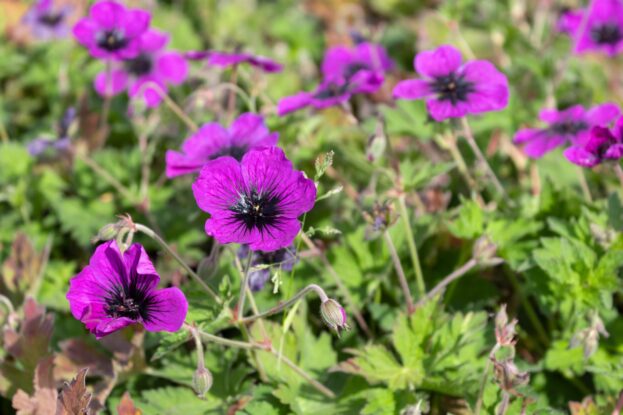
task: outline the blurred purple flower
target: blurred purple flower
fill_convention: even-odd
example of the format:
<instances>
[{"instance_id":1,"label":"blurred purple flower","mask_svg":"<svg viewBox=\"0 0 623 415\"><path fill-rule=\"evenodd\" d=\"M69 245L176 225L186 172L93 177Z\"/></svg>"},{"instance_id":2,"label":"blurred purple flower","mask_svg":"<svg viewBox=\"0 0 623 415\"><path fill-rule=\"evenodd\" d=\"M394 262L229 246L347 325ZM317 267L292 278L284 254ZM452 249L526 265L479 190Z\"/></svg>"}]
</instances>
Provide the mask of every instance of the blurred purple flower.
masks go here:
<instances>
[{"instance_id":1,"label":"blurred purple flower","mask_svg":"<svg viewBox=\"0 0 623 415\"><path fill-rule=\"evenodd\" d=\"M313 181L306 178L302 172L293 169L292 163L286 158L283 150L277 147L250 149L239 162L231 156L224 156L208 162L202 169L192 187L195 198L199 207L211 215L205 226L206 233L222 244L235 243L248 244L251 250L273 251L283 248L291 244L301 228L298 217L313 208L316 196L316 189Z\"/></svg>"},{"instance_id":2,"label":"blurred purple flower","mask_svg":"<svg viewBox=\"0 0 623 415\"><path fill-rule=\"evenodd\" d=\"M75 117L76 113L74 108L70 107L65 112L58 125L57 139L38 138L28 143L27 148L30 155L34 157L43 158L47 156L53 156L60 152L68 151L70 148L69 128Z\"/></svg>"},{"instance_id":3,"label":"blurred purple flower","mask_svg":"<svg viewBox=\"0 0 623 415\"><path fill-rule=\"evenodd\" d=\"M623 51L623 0L593 0L588 8L588 14L584 23L584 16L580 19L575 18L576 29L571 31L575 36L575 42L574 53L583 53L591 51L603 52L611 56L613 56Z\"/></svg>"},{"instance_id":4,"label":"blurred purple flower","mask_svg":"<svg viewBox=\"0 0 623 415\"><path fill-rule=\"evenodd\" d=\"M280 99L278 106L278 112L281 116L305 107L310 106L319 109L341 104L349 100L353 94L362 93L372 93L377 91L383 84L385 77L385 73L393 67L393 63L384 48L380 45L367 42L362 42L353 47L338 46L330 48L325 54L322 65L323 81L314 92L303 92Z\"/></svg>"},{"instance_id":5,"label":"blurred purple flower","mask_svg":"<svg viewBox=\"0 0 623 415\"><path fill-rule=\"evenodd\" d=\"M298 261L294 244L291 244L285 248L270 252L258 251L251 251L248 245L241 245L237 254L241 260L246 260L251 252L251 266L256 267L262 265L277 267L283 271L290 272ZM248 282L249 286L252 291L260 291L265 285L270 278L271 271L270 267L260 269L249 272Z\"/></svg>"},{"instance_id":6,"label":"blurred purple flower","mask_svg":"<svg viewBox=\"0 0 623 415\"><path fill-rule=\"evenodd\" d=\"M568 10L563 12L560 16L556 24L556 28L559 32L574 36L577 30L580 26L585 13L585 9L578 9L574 10Z\"/></svg>"},{"instance_id":7,"label":"blurred purple flower","mask_svg":"<svg viewBox=\"0 0 623 415\"><path fill-rule=\"evenodd\" d=\"M578 144L570 147L564 151L565 157L573 163L583 167L593 167L607 160L619 160L623 155L623 117L620 117L611 131L607 127L596 126L591 129L589 139L584 143Z\"/></svg>"},{"instance_id":8,"label":"blurred purple flower","mask_svg":"<svg viewBox=\"0 0 623 415\"><path fill-rule=\"evenodd\" d=\"M66 21L68 17L72 12L73 8L69 5L64 5L60 7L56 7L52 0L40 0L33 4L21 21L31 28L33 35L38 38L44 40L49 40L57 38L62 38L68 36L69 32L69 28Z\"/></svg>"},{"instance_id":9,"label":"blurred purple flower","mask_svg":"<svg viewBox=\"0 0 623 415\"><path fill-rule=\"evenodd\" d=\"M276 145L278 140L278 133L271 133L265 124L263 117L252 113L244 113L239 116L227 130L217 123L209 123L204 125L182 144L182 152L168 150L166 154L166 176L171 178L181 175L199 172L207 162L222 156L230 156L240 161L248 150L258 147L268 147Z\"/></svg>"},{"instance_id":10,"label":"blurred purple flower","mask_svg":"<svg viewBox=\"0 0 623 415\"><path fill-rule=\"evenodd\" d=\"M122 254L114 240L98 246L90 261L88 266L70 280L70 287L67 296L73 316L84 323L87 329L99 339L134 323L140 323L149 331L163 331L174 332L180 329L186 316L188 304L184 294L176 287L156 289L160 278L143 247L139 244L133 244Z\"/></svg>"},{"instance_id":11,"label":"blurred purple flower","mask_svg":"<svg viewBox=\"0 0 623 415\"><path fill-rule=\"evenodd\" d=\"M588 140L590 131L593 126L604 126L615 120L620 114L620 110L615 104L605 103L586 110L582 105L576 105L561 111L550 109L543 109L539 115L540 120L550 125L546 128L538 129L529 128L520 130L515 134L514 143L519 144L525 144L524 151L529 157L538 158L558 147L568 143L575 144L582 144Z\"/></svg>"},{"instance_id":12,"label":"blurred purple flower","mask_svg":"<svg viewBox=\"0 0 623 415\"><path fill-rule=\"evenodd\" d=\"M108 59L125 59L137 57L140 52L140 37L149 27L151 16L149 12L138 9L127 9L121 4L114 1L102 0L91 6L88 17L82 19L73 27L73 34L80 43L87 48L93 57Z\"/></svg>"},{"instance_id":13,"label":"blurred purple flower","mask_svg":"<svg viewBox=\"0 0 623 415\"><path fill-rule=\"evenodd\" d=\"M483 60L470 61L462 65L462 58L460 52L454 47L447 45L443 45L432 51L423 51L416 55L414 62L415 70L424 78L400 81L393 90L394 97L401 99L426 99L427 108L430 115L435 121L440 121L450 118L462 117L468 114L476 114L504 109L508 103L509 90L506 76L495 68L490 62Z\"/></svg>"},{"instance_id":14,"label":"blurred purple flower","mask_svg":"<svg viewBox=\"0 0 623 415\"><path fill-rule=\"evenodd\" d=\"M155 30L148 30L139 38L138 54L132 58L113 62L110 74L105 71L99 72L94 81L94 87L101 96L116 95L127 89L130 97L142 96L148 107L156 107L162 102L161 93L155 89L159 87L162 92L167 92L167 84L178 85L184 81L188 74L188 64L180 53L173 51L164 51L169 39L168 35Z\"/></svg>"}]
</instances>

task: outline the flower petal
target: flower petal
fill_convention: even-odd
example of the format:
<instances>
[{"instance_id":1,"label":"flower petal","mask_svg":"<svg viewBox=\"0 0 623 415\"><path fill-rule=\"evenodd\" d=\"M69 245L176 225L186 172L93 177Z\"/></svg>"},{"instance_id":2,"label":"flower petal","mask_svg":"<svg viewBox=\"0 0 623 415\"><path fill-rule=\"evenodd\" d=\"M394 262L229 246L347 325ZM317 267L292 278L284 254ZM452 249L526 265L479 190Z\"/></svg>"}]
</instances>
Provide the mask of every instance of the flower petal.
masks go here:
<instances>
[{"instance_id":1,"label":"flower petal","mask_svg":"<svg viewBox=\"0 0 623 415\"><path fill-rule=\"evenodd\" d=\"M140 40L141 46L141 50L144 52L154 53L164 48L169 41L170 36L167 34L154 29L150 29L141 35Z\"/></svg>"},{"instance_id":2,"label":"flower petal","mask_svg":"<svg viewBox=\"0 0 623 415\"><path fill-rule=\"evenodd\" d=\"M157 58L156 66L158 75L161 76L168 82L175 85L181 84L186 78L188 74L188 64L181 54L176 52L168 52L161 55Z\"/></svg>"},{"instance_id":3,"label":"flower petal","mask_svg":"<svg viewBox=\"0 0 623 415\"><path fill-rule=\"evenodd\" d=\"M569 161L577 165L590 168L595 166L601 162L601 160L593 154L580 147L573 146L566 149L563 154Z\"/></svg>"},{"instance_id":4,"label":"flower petal","mask_svg":"<svg viewBox=\"0 0 623 415\"><path fill-rule=\"evenodd\" d=\"M225 156L207 162L201 170L199 176L192 185L193 194L199 207L213 216L225 217L229 217L232 212L228 209L238 200L238 190L244 188L244 182L241 171L240 164L233 157Z\"/></svg>"},{"instance_id":5,"label":"flower petal","mask_svg":"<svg viewBox=\"0 0 623 415\"><path fill-rule=\"evenodd\" d=\"M617 118L621 113L620 109L616 104L612 103L605 103L592 107L586 114L586 119L590 125L595 126L606 126Z\"/></svg>"},{"instance_id":6,"label":"flower petal","mask_svg":"<svg viewBox=\"0 0 623 415\"><path fill-rule=\"evenodd\" d=\"M432 78L447 75L458 70L461 65L462 58L459 50L449 45L443 45L432 51L424 51L417 54L415 58L415 68L417 73L423 76L432 77Z\"/></svg>"},{"instance_id":7,"label":"flower petal","mask_svg":"<svg viewBox=\"0 0 623 415\"><path fill-rule=\"evenodd\" d=\"M432 94L433 92L429 85L427 81L419 79L413 79L409 80L405 80L400 82L394 87L393 94L394 98L411 99L418 99L426 97Z\"/></svg>"},{"instance_id":8,"label":"flower petal","mask_svg":"<svg viewBox=\"0 0 623 415\"><path fill-rule=\"evenodd\" d=\"M278 107L278 115L282 116L292 112L296 111L309 105L313 99L311 94L307 92L301 92L296 95L285 97L279 100Z\"/></svg>"},{"instance_id":9,"label":"flower petal","mask_svg":"<svg viewBox=\"0 0 623 415\"><path fill-rule=\"evenodd\" d=\"M105 71L99 73L94 80L94 87L97 93L101 96L113 96L118 94L127 88L128 80L128 74L122 69L111 70L110 75Z\"/></svg>"},{"instance_id":10,"label":"flower petal","mask_svg":"<svg viewBox=\"0 0 623 415\"><path fill-rule=\"evenodd\" d=\"M120 17L119 26L127 37L132 38L140 36L148 29L151 19L151 15L149 12L139 9L132 10L129 10Z\"/></svg>"},{"instance_id":11,"label":"flower petal","mask_svg":"<svg viewBox=\"0 0 623 415\"><path fill-rule=\"evenodd\" d=\"M95 44L95 40L96 34L98 30L96 23L89 19L84 18L79 21L75 25L72 30L73 35L79 43L88 48Z\"/></svg>"},{"instance_id":12,"label":"flower petal","mask_svg":"<svg viewBox=\"0 0 623 415\"><path fill-rule=\"evenodd\" d=\"M230 140L232 145L245 146L264 146L268 147L276 144L278 139L278 133L270 133L262 116L252 113L243 113L232 124L229 129Z\"/></svg>"},{"instance_id":13,"label":"flower petal","mask_svg":"<svg viewBox=\"0 0 623 415\"><path fill-rule=\"evenodd\" d=\"M509 93L508 82L506 76L498 70L494 65L487 61L481 60L475 60L467 63L461 71L467 81L472 81L475 91L468 95L469 112L473 114L504 109L508 105Z\"/></svg>"},{"instance_id":14,"label":"flower petal","mask_svg":"<svg viewBox=\"0 0 623 415\"><path fill-rule=\"evenodd\" d=\"M147 319L143 321L144 328L149 331L161 331L174 332L179 330L182 326L186 317L188 309L188 303L185 296L179 288L175 287L170 287L152 292L150 298L150 305L147 312Z\"/></svg>"},{"instance_id":15,"label":"flower petal","mask_svg":"<svg viewBox=\"0 0 623 415\"><path fill-rule=\"evenodd\" d=\"M124 6L114 1L99 1L90 8L89 14L90 18L98 24L100 28L107 29L111 29L118 27L118 23L122 20L126 10Z\"/></svg>"},{"instance_id":16,"label":"flower petal","mask_svg":"<svg viewBox=\"0 0 623 415\"><path fill-rule=\"evenodd\" d=\"M465 102L457 102L456 105L452 104L450 100L444 100L430 99L426 102L427 106L427 109L431 117L436 121L442 121L448 118L456 118L461 117L467 114L469 110L469 105Z\"/></svg>"}]
</instances>

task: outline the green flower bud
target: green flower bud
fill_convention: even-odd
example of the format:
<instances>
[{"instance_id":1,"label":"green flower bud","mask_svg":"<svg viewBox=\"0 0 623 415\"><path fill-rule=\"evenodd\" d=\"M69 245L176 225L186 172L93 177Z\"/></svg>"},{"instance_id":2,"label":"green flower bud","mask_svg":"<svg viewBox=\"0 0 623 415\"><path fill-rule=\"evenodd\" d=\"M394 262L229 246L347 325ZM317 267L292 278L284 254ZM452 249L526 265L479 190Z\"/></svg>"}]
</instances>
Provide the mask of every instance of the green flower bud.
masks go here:
<instances>
[{"instance_id":1,"label":"green flower bud","mask_svg":"<svg viewBox=\"0 0 623 415\"><path fill-rule=\"evenodd\" d=\"M335 331L339 337L341 330L349 330L350 328L347 322L347 316L345 311L343 307L336 301L332 299L328 299L321 303L320 311L322 319L329 328Z\"/></svg>"},{"instance_id":2,"label":"green flower bud","mask_svg":"<svg viewBox=\"0 0 623 415\"><path fill-rule=\"evenodd\" d=\"M193 375L193 388L196 393L198 397L203 398L212 386L213 382L213 377L210 371L206 367L201 367L196 370Z\"/></svg>"}]
</instances>

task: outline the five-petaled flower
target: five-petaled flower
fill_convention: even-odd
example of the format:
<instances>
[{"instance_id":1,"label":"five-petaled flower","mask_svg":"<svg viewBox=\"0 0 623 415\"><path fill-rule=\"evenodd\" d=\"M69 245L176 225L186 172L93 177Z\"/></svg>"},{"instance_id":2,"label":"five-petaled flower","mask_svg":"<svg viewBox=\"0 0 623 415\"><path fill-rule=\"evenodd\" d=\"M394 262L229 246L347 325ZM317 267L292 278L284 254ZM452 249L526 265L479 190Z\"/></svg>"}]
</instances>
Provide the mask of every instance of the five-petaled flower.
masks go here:
<instances>
[{"instance_id":1,"label":"five-petaled flower","mask_svg":"<svg viewBox=\"0 0 623 415\"><path fill-rule=\"evenodd\" d=\"M87 329L95 335L98 339L134 323L140 323L149 331L165 331L174 332L180 329L186 316L188 304L183 292L175 287L160 289L156 288L160 278L143 247L137 243L132 245L122 254L114 240L98 246L87 267L70 280L70 287L67 296L73 316L84 323Z\"/></svg>"},{"instance_id":2,"label":"five-petaled flower","mask_svg":"<svg viewBox=\"0 0 623 415\"><path fill-rule=\"evenodd\" d=\"M587 141L570 147L564 151L565 157L573 163L583 167L593 167L607 160L618 160L623 157L623 117L620 117L612 130L605 127L595 126L590 132L590 136Z\"/></svg>"},{"instance_id":3,"label":"five-petaled flower","mask_svg":"<svg viewBox=\"0 0 623 415\"><path fill-rule=\"evenodd\" d=\"M573 35L575 43L574 50L575 53L582 53L592 51L603 52L611 56L613 56L623 51L623 0L593 0L588 8L588 14L580 18L572 15L566 20L568 32Z\"/></svg>"},{"instance_id":4,"label":"five-petaled flower","mask_svg":"<svg viewBox=\"0 0 623 415\"><path fill-rule=\"evenodd\" d=\"M166 154L166 175L170 178L181 175L199 172L208 161L224 156L230 156L240 161L246 152L253 148L275 146L278 140L278 133L271 133L265 124L263 117L252 113L243 113L232 124L228 130L217 123L209 123L204 125L182 144L182 152L168 150Z\"/></svg>"},{"instance_id":5,"label":"five-petaled flower","mask_svg":"<svg viewBox=\"0 0 623 415\"><path fill-rule=\"evenodd\" d=\"M538 158L558 147L567 144L582 144L588 140L590 131L593 126L604 126L615 120L620 113L619 109L615 104L605 103L586 110L582 105L575 105L564 110L546 109L542 110L539 115L540 120L549 125L545 128L538 129L532 128L522 129L517 132L514 139L515 144L525 144L524 151L529 157Z\"/></svg>"},{"instance_id":6,"label":"five-petaled flower","mask_svg":"<svg viewBox=\"0 0 623 415\"><path fill-rule=\"evenodd\" d=\"M96 3L90 8L89 16L82 19L74 26L73 31L75 37L82 45L88 48L91 55L96 58L117 59L135 58L140 52L140 37L148 29L151 18L150 14L146 11L138 9L127 9L122 5L114 1L103 0Z\"/></svg>"},{"instance_id":7,"label":"five-petaled flower","mask_svg":"<svg viewBox=\"0 0 623 415\"><path fill-rule=\"evenodd\" d=\"M343 46L332 47L326 53L322 65L323 82L312 92L301 92L292 96L283 98L279 101L278 108L279 115L283 115L308 106L314 107L319 109L341 104L349 100L353 94L364 93L375 93L382 85L385 78L385 73L394 66L386 51L381 45L366 42L362 42L351 48Z\"/></svg>"},{"instance_id":8,"label":"five-petaled flower","mask_svg":"<svg viewBox=\"0 0 623 415\"><path fill-rule=\"evenodd\" d=\"M30 27L34 36L40 39L46 40L50 39L66 37L69 33L69 27L67 24L67 19L74 9L69 5L58 6L54 4L53 0L40 0L33 4L21 20Z\"/></svg>"},{"instance_id":9,"label":"five-petaled flower","mask_svg":"<svg viewBox=\"0 0 623 415\"><path fill-rule=\"evenodd\" d=\"M427 108L430 115L435 121L440 121L450 118L462 117L468 114L475 114L504 109L508 103L509 90L506 76L495 68L490 62L483 60L470 61L462 65L462 58L460 52L452 46L444 45L432 51L424 51L416 55L414 62L415 70L424 78L401 81L395 87L393 93L396 98L403 99L426 99Z\"/></svg>"},{"instance_id":10,"label":"five-petaled flower","mask_svg":"<svg viewBox=\"0 0 623 415\"><path fill-rule=\"evenodd\" d=\"M188 74L188 64L180 53L173 51L166 51L165 47L169 41L169 35L152 29L145 32L139 39L138 54L132 58L113 62L111 71L101 71L94 80L94 87L101 96L113 96L127 89L130 97L142 96L148 107L156 107L162 102L162 94L167 92L167 84L178 85L184 81Z\"/></svg>"},{"instance_id":11,"label":"five-petaled flower","mask_svg":"<svg viewBox=\"0 0 623 415\"><path fill-rule=\"evenodd\" d=\"M302 172L293 169L292 163L286 158L284 152L278 147L252 149L244 155L240 162L230 156L221 157L206 163L192 187L195 198L199 207L211 215L205 226L206 233L222 244L233 243L248 244L251 250L272 251L283 248L291 244L301 228L298 217L313 208L316 196L316 189L312 180L306 178Z\"/></svg>"}]
</instances>

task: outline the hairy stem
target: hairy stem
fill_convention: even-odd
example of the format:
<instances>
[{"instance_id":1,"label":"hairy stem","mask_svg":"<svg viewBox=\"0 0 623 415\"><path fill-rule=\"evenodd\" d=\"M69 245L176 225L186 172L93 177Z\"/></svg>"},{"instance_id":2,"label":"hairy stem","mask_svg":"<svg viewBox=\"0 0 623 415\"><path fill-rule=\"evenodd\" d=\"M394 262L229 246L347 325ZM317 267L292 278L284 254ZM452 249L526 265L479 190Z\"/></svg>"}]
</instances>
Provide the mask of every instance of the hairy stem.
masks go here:
<instances>
[{"instance_id":1,"label":"hairy stem","mask_svg":"<svg viewBox=\"0 0 623 415\"><path fill-rule=\"evenodd\" d=\"M157 84L154 82L150 81L143 84L141 94L140 92L139 96L148 88L152 89L162 98L164 102L167 106L192 132L196 132L199 128L190 118L183 110L180 106L176 104L164 90Z\"/></svg>"},{"instance_id":2,"label":"hairy stem","mask_svg":"<svg viewBox=\"0 0 623 415\"><path fill-rule=\"evenodd\" d=\"M173 257L199 285L201 285L203 289L211 295L218 304L222 304L223 302L219 296L202 280L168 244L158 234L148 227L137 222L134 226L136 230L141 232L153 239Z\"/></svg>"},{"instance_id":3,"label":"hairy stem","mask_svg":"<svg viewBox=\"0 0 623 415\"><path fill-rule=\"evenodd\" d=\"M253 251L249 250L248 257L246 266L244 270L239 268L241 275L241 285L240 290L239 297L236 309L238 319L245 316L244 315L245 297L248 289L248 285L249 273L251 263L253 255Z\"/></svg>"},{"instance_id":4,"label":"hairy stem","mask_svg":"<svg viewBox=\"0 0 623 415\"><path fill-rule=\"evenodd\" d=\"M407 306L407 312L409 315L413 313L415 309L412 296L406 278L404 271L401 264L400 259L397 252L394 244L388 231L386 229L383 233L384 238L389 249L396 272L398 276L399 283L404 294L406 300Z\"/></svg>"},{"instance_id":5,"label":"hairy stem","mask_svg":"<svg viewBox=\"0 0 623 415\"><path fill-rule=\"evenodd\" d=\"M404 194L398 198L399 209L406 231L407 241L412 262L415 274L420 297L424 296L426 292L426 289L416 244L411 225Z\"/></svg>"},{"instance_id":6,"label":"hairy stem","mask_svg":"<svg viewBox=\"0 0 623 415\"><path fill-rule=\"evenodd\" d=\"M243 318L239 321L242 323L249 323L261 318L267 317L278 313L294 304L300 299L305 296L312 291L316 293L320 298L322 302L323 302L329 299L323 289L319 286L315 284L310 284L301 290L291 298L285 302L277 305L263 312L250 317Z\"/></svg>"}]
</instances>

